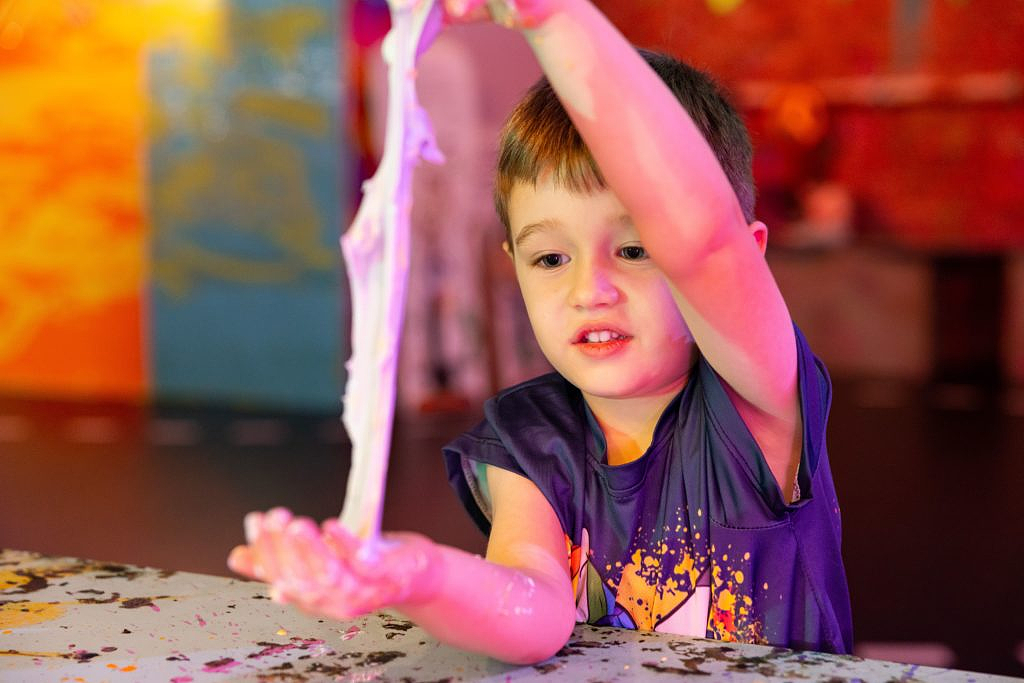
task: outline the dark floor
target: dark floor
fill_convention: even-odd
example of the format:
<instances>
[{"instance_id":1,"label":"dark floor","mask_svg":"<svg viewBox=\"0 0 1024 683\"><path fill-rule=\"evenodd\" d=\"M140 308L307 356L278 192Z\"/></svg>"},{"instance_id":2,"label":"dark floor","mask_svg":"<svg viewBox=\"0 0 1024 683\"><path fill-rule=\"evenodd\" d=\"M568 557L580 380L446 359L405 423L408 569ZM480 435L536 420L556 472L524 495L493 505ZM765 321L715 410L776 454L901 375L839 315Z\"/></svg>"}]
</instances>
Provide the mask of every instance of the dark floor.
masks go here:
<instances>
[{"instance_id":1,"label":"dark floor","mask_svg":"<svg viewBox=\"0 0 1024 683\"><path fill-rule=\"evenodd\" d=\"M844 514L844 547L859 651L873 657L916 660L993 673L1024 675L1024 544L1024 394L1009 392L993 397L966 387L911 387L890 382L837 381L830 430L830 456ZM223 558L240 539L243 513L280 504L319 519L338 513L348 468L347 447L339 422L331 416L303 416L177 408L150 408L0 399L0 546L210 573L227 573ZM475 421L476 415L433 415L400 422L396 429L384 526L423 532L440 541L480 553L485 543L448 489L439 455L439 446Z\"/></svg>"}]
</instances>

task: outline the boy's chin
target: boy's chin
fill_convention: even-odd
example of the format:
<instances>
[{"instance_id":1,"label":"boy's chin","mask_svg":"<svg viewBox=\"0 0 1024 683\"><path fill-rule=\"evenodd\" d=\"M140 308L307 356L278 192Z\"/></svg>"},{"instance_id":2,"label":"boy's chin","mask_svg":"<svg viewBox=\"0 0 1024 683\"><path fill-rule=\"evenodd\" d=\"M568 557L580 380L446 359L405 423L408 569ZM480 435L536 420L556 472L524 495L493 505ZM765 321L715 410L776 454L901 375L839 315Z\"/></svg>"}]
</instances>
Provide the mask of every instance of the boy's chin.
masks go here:
<instances>
[{"instance_id":1,"label":"boy's chin","mask_svg":"<svg viewBox=\"0 0 1024 683\"><path fill-rule=\"evenodd\" d=\"M599 381L592 377L576 378L566 378L586 397L607 400L621 400L640 397L643 392L638 392L636 387L629 386L623 381Z\"/></svg>"},{"instance_id":2,"label":"boy's chin","mask_svg":"<svg viewBox=\"0 0 1024 683\"><path fill-rule=\"evenodd\" d=\"M621 372L608 374L616 376L600 377L598 373L576 373L572 376L559 372L587 398L606 400L621 400L652 399L676 394L686 384L685 377L678 382L666 377L661 381L645 382L639 381L635 375L623 377Z\"/></svg>"}]
</instances>

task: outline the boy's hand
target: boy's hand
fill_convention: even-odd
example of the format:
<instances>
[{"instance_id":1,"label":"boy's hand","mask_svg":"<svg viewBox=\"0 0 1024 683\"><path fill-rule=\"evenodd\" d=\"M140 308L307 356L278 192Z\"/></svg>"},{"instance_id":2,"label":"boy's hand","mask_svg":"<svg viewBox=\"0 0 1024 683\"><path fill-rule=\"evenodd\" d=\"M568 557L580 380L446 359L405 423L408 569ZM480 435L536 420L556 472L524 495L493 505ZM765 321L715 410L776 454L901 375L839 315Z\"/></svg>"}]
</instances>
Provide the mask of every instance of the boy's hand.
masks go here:
<instances>
[{"instance_id":1,"label":"boy's hand","mask_svg":"<svg viewBox=\"0 0 1024 683\"><path fill-rule=\"evenodd\" d=\"M245 526L248 545L237 546L231 553L227 563L233 571L271 584L270 595L277 602L295 605L305 611L338 619L349 619L387 607L426 602L437 592L440 583L437 546L427 538L416 534L391 534L376 542L366 542L353 536L334 519L326 520L320 528L309 518L294 517L284 508L276 508L265 514L253 512L246 516Z\"/></svg>"},{"instance_id":2,"label":"boy's hand","mask_svg":"<svg viewBox=\"0 0 1024 683\"><path fill-rule=\"evenodd\" d=\"M445 13L449 21L457 23L484 20L489 20L514 29L525 29L536 28L548 18L563 4L564 0L438 0L444 4Z\"/></svg>"}]
</instances>

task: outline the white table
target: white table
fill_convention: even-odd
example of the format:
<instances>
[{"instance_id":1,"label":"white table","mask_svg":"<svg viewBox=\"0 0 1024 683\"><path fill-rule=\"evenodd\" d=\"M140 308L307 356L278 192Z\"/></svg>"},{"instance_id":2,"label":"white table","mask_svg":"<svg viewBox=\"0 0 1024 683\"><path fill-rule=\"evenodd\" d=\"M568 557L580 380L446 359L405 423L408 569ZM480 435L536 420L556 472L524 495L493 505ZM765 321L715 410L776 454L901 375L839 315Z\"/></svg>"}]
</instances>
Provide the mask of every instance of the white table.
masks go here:
<instances>
[{"instance_id":1,"label":"white table","mask_svg":"<svg viewBox=\"0 0 1024 683\"><path fill-rule=\"evenodd\" d=\"M561 681L670 680L696 675L700 680L761 681L801 680L928 681L982 681L1011 680L1002 677L784 649L578 625L566 647L549 661L520 668L442 645L412 623L384 612L348 622L318 619L269 601L263 584L226 578L6 550L0 552L0 681L14 683L49 682L88 683L144 681L187 683L203 681L242 682L388 681L410 683L473 681Z\"/></svg>"}]
</instances>

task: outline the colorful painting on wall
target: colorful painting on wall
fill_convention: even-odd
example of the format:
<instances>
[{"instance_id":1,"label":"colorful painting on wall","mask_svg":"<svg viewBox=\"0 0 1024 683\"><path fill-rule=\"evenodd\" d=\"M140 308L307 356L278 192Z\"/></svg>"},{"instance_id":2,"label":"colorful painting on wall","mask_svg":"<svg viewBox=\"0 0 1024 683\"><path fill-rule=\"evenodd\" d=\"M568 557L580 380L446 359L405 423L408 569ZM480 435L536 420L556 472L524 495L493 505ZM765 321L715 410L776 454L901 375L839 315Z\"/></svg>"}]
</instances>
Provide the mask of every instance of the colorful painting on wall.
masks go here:
<instances>
[{"instance_id":1,"label":"colorful painting on wall","mask_svg":"<svg viewBox=\"0 0 1024 683\"><path fill-rule=\"evenodd\" d=\"M126 11L125 3L42 3L15 0L0 7L0 193L0 380L5 390L41 394L135 396L146 390L142 330L146 226L142 187L145 96L140 55L146 38L137 12Z\"/></svg>"},{"instance_id":2,"label":"colorful painting on wall","mask_svg":"<svg viewBox=\"0 0 1024 683\"><path fill-rule=\"evenodd\" d=\"M231 0L73 1L55 4L13 0L0 6L0 305L0 390L8 393L99 398L165 398L336 409L341 383L344 296L337 243L348 188L343 178L338 118L341 110L338 8L331 1L280 2Z\"/></svg>"},{"instance_id":3,"label":"colorful painting on wall","mask_svg":"<svg viewBox=\"0 0 1024 683\"><path fill-rule=\"evenodd\" d=\"M148 154L153 243L153 275L151 283L152 370L156 393L163 397L337 410L341 385L342 338L340 257L338 241L345 185L339 171L339 87L338 20L336 2L234 2L217 24L220 34L210 43L165 42L151 50L149 64L151 124Z\"/></svg>"}]
</instances>

